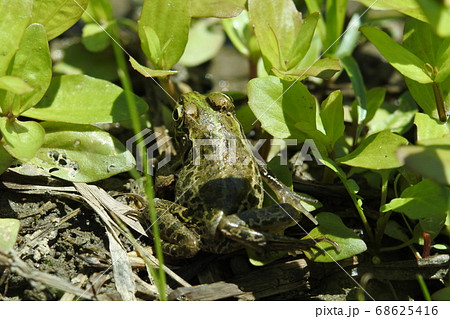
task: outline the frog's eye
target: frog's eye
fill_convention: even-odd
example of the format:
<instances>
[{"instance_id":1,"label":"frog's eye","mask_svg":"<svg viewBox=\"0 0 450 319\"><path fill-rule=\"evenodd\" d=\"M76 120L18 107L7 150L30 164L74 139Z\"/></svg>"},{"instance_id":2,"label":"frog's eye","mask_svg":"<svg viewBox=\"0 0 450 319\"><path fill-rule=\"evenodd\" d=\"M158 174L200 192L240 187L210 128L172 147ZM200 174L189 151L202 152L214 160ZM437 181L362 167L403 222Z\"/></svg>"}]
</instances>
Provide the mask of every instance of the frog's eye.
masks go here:
<instances>
[{"instance_id":1,"label":"frog's eye","mask_svg":"<svg viewBox=\"0 0 450 319\"><path fill-rule=\"evenodd\" d=\"M231 97L223 93L211 93L206 99L209 105L215 110L224 113L228 113L234 111L234 105Z\"/></svg>"},{"instance_id":2,"label":"frog's eye","mask_svg":"<svg viewBox=\"0 0 450 319\"><path fill-rule=\"evenodd\" d=\"M173 111L172 116L173 120L176 122L178 122L182 120L184 116L184 108L182 107L178 107Z\"/></svg>"}]
</instances>

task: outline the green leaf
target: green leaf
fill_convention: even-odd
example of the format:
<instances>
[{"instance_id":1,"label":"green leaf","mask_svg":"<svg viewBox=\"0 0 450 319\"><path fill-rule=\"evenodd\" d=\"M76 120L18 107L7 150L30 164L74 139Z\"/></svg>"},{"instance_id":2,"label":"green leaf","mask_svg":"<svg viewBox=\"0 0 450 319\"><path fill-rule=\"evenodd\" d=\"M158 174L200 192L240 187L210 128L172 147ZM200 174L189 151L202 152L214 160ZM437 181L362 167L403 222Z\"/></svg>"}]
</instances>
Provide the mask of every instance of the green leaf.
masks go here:
<instances>
[{"instance_id":1,"label":"green leaf","mask_svg":"<svg viewBox=\"0 0 450 319\"><path fill-rule=\"evenodd\" d=\"M441 2L434 0L416 0L419 5L423 11L429 22L430 21L433 28L438 35L442 37L449 37L450 35L449 23L450 19L450 8L446 7L442 1Z\"/></svg>"},{"instance_id":2,"label":"green leaf","mask_svg":"<svg viewBox=\"0 0 450 319\"><path fill-rule=\"evenodd\" d=\"M433 32L430 24L411 18L407 18L405 22L403 38L403 46L407 49L413 53L422 60L434 66L436 65L437 52L443 40L440 38Z\"/></svg>"},{"instance_id":3,"label":"green leaf","mask_svg":"<svg viewBox=\"0 0 450 319\"><path fill-rule=\"evenodd\" d=\"M143 33L143 37L141 37L141 46L146 56L152 58L152 62L154 66L159 66L161 63L160 59L162 58L161 51L161 45L158 36L154 30L149 26L142 26ZM132 59L132 57L129 58Z\"/></svg>"},{"instance_id":4,"label":"green leaf","mask_svg":"<svg viewBox=\"0 0 450 319\"><path fill-rule=\"evenodd\" d=\"M95 23L88 23L83 27L82 34L82 42L86 49L92 52L98 52L102 51L107 47L108 47L111 42L111 37L107 34L111 31L109 29L110 25L109 23L101 26Z\"/></svg>"},{"instance_id":5,"label":"green leaf","mask_svg":"<svg viewBox=\"0 0 450 319\"><path fill-rule=\"evenodd\" d=\"M245 8L246 0L225 0L220 1L214 0L196 0L191 2L191 13L192 17L205 17L228 18L235 17L239 15Z\"/></svg>"},{"instance_id":6,"label":"green leaf","mask_svg":"<svg viewBox=\"0 0 450 319\"><path fill-rule=\"evenodd\" d=\"M366 92L367 104L367 113L365 118L364 121L366 123L372 120L378 110L382 104L385 98L386 90L385 88L377 87L375 87Z\"/></svg>"},{"instance_id":7,"label":"green leaf","mask_svg":"<svg viewBox=\"0 0 450 319\"><path fill-rule=\"evenodd\" d=\"M310 47L320 14L316 12L304 19L296 38L293 43L287 56L287 66L286 64L288 70L295 68L298 64L305 56L307 52Z\"/></svg>"},{"instance_id":8,"label":"green leaf","mask_svg":"<svg viewBox=\"0 0 450 319\"><path fill-rule=\"evenodd\" d=\"M432 294L432 296L431 296L433 301L450 301L450 287L446 287L439 290Z\"/></svg>"},{"instance_id":9,"label":"green leaf","mask_svg":"<svg viewBox=\"0 0 450 319\"><path fill-rule=\"evenodd\" d=\"M33 91L33 88L20 77L8 75L5 75L0 77L0 90L4 90L11 92L11 93L19 95L28 93ZM5 94L7 94L7 92L2 92L0 91L0 105L6 106L5 99Z\"/></svg>"},{"instance_id":10,"label":"green leaf","mask_svg":"<svg viewBox=\"0 0 450 319\"><path fill-rule=\"evenodd\" d=\"M448 213L450 203L449 200L450 196L448 188L440 186L427 179L426 179L417 184L409 187L404 190L399 198L395 198L389 203L381 207L380 211L385 212L391 210L406 214L409 218L416 219L432 217L440 218Z\"/></svg>"},{"instance_id":11,"label":"green leaf","mask_svg":"<svg viewBox=\"0 0 450 319\"><path fill-rule=\"evenodd\" d=\"M274 67L279 70L286 70L285 60L288 56L302 26L302 15L297 10L292 0L282 0L278 1L266 0L249 0L248 5L251 23L254 25L254 31L263 56L266 70L270 70Z\"/></svg>"},{"instance_id":12,"label":"green leaf","mask_svg":"<svg viewBox=\"0 0 450 319\"><path fill-rule=\"evenodd\" d=\"M329 49L328 53L332 55L337 51L338 47L338 40L342 33L343 28L345 20L347 8L347 4L348 0L337 0L333 1L326 1L326 40L324 44L325 48Z\"/></svg>"},{"instance_id":13,"label":"green leaf","mask_svg":"<svg viewBox=\"0 0 450 319\"><path fill-rule=\"evenodd\" d=\"M320 111L320 115L322 122L324 128L327 136L330 140L331 144L332 149L334 145L339 138L342 137L345 129L344 120L343 97L341 91L334 91L322 102Z\"/></svg>"},{"instance_id":14,"label":"green leaf","mask_svg":"<svg viewBox=\"0 0 450 319\"><path fill-rule=\"evenodd\" d=\"M297 69L292 69L287 71L283 71L276 68L272 68L273 73L278 77L284 80L289 81L295 81L302 80L310 76L318 77L324 79L330 79L333 75L341 70L339 60L335 59L324 58L316 61L313 65Z\"/></svg>"},{"instance_id":15,"label":"green leaf","mask_svg":"<svg viewBox=\"0 0 450 319\"><path fill-rule=\"evenodd\" d=\"M390 64L400 72L404 76L420 83L424 84L433 82L432 78L424 71L425 62L416 55L394 41L385 32L373 27L365 26L360 28L361 32L373 43Z\"/></svg>"},{"instance_id":16,"label":"green leaf","mask_svg":"<svg viewBox=\"0 0 450 319\"><path fill-rule=\"evenodd\" d=\"M44 143L30 162L51 175L74 182L91 182L107 178L113 175L130 170L135 164L132 154L115 138L108 133L94 126L88 125L51 122L43 122L42 125L45 130L45 138Z\"/></svg>"},{"instance_id":17,"label":"green leaf","mask_svg":"<svg viewBox=\"0 0 450 319\"><path fill-rule=\"evenodd\" d=\"M225 41L225 36L220 23L214 19L202 19L195 23L191 28L189 32L189 39L187 43L185 51L182 57L180 58L179 63L187 67L197 66L215 57L222 47Z\"/></svg>"},{"instance_id":18,"label":"green leaf","mask_svg":"<svg viewBox=\"0 0 450 319\"><path fill-rule=\"evenodd\" d=\"M242 54L247 57L250 55L249 47L250 35L249 22L249 18L248 11L244 10L237 16L233 18L226 19L222 19L223 28L231 42L232 42L235 48Z\"/></svg>"},{"instance_id":19,"label":"green leaf","mask_svg":"<svg viewBox=\"0 0 450 319\"><path fill-rule=\"evenodd\" d=\"M399 105L395 104L383 103L376 113L374 117L367 125L369 128L369 135L388 129L393 133L404 134L412 125L413 119L418 110L415 102L409 93L405 92L400 97L398 101ZM368 104L379 102L374 99Z\"/></svg>"},{"instance_id":20,"label":"green leaf","mask_svg":"<svg viewBox=\"0 0 450 319\"><path fill-rule=\"evenodd\" d=\"M352 16L343 35L338 49L335 54L335 56L340 58L352 55L355 48L358 44L360 36L359 28L361 24L361 17L358 13L352 14Z\"/></svg>"},{"instance_id":21,"label":"green leaf","mask_svg":"<svg viewBox=\"0 0 450 319\"><path fill-rule=\"evenodd\" d=\"M397 151L397 156L400 162L402 162L405 166L413 171L418 173L425 177L430 179L439 184L450 186L450 135L447 135L442 142L447 142L447 145L437 145L415 146L406 146L400 147Z\"/></svg>"},{"instance_id":22,"label":"green leaf","mask_svg":"<svg viewBox=\"0 0 450 319\"><path fill-rule=\"evenodd\" d=\"M67 75L53 78L49 88L44 97L37 105L24 113L26 116L43 120L59 121L75 123L113 123L122 121L130 118L127 108L127 104L124 91L123 89L109 82L81 75ZM145 112L148 106L141 98L135 96L139 114Z\"/></svg>"},{"instance_id":23,"label":"green leaf","mask_svg":"<svg viewBox=\"0 0 450 319\"><path fill-rule=\"evenodd\" d=\"M154 70L144 66L140 64L132 57L130 57L129 60L133 68L134 69L146 77L166 77L172 74L174 74L178 73L178 71L166 70Z\"/></svg>"},{"instance_id":24,"label":"green leaf","mask_svg":"<svg viewBox=\"0 0 450 319\"><path fill-rule=\"evenodd\" d=\"M114 81L118 79L117 67L112 46L109 47L100 54L93 53L89 51L80 43L76 43L68 46L64 51L64 57L62 61L55 63L54 68L54 72L56 73L68 75L83 74L96 78L110 81Z\"/></svg>"},{"instance_id":25,"label":"green leaf","mask_svg":"<svg viewBox=\"0 0 450 319\"><path fill-rule=\"evenodd\" d=\"M395 10L425 22L428 22L427 18L419 6L416 0L398 0L394 1L390 0L376 0L378 1L370 0L357 0L373 10Z\"/></svg>"},{"instance_id":26,"label":"green leaf","mask_svg":"<svg viewBox=\"0 0 450 319\"><path fill-rule=\"evenodd\" d=\"M144 27L148 26L153 29L158 37L161 48L161 57L147 56L153 62L160 61L158 65L153 66L158 69L167 70L177 63L184 52L188 37L190 22L191 21L190 12L191 0L146 0L143 6L140 19L138 23L138 30L140 39L145 38ZM149 52L145 48L144 52Z\"/></svg>"},{"instance_id":27,"label":"green leaf","mask_svg":"<svg viewBox=\"0 0 450 319\"><path fill-rule=\"evenodd\" d=\"M10 62L18 48L23 34L31 18L32 0L13 1L9 0L0 0L0 10L1 14L0 23L0 41L1 45L0 52L0 76L5 75Z\"/></svg>"},{"instance_id":28,"label":"green leaf","mask_svg":"<svg viewBox=\"0 0 450 319\"><path fill-rule=\"evenodd\" d=\"M47 32L48 41L56 37L68 29L78 21L89 3L89 0L34 0L33 3L32 22L36 22L42 24Z\"/></svg>"},{"instance_id":29,"label":"green leaf","mask_svg":"<svg viewBox=\"0 0 450 319\"><path fill-rule=\"evenodd\" d=\"M449 77L450 73L450 38L448 38L443 41L442 42L440 46L436 55L437 55L437 60L436 64L438 71L438 72L435 79L436 82L440 83L444 81Z\"/></svg>"},{"instance_id":30,"label":"green leaf","mask_svg":"<svg viewBox=\"0 0 450 319\"><path fill-rule=\"evenodd\" d=\"M19 96L19 104L17 109L12 109L13 113L17 116L38 103L44 95L50 83L52 74L52 65L48 43L45 29L41 24L33 23L26 29L18 50L15 55L8 72L10 75L22 78L33 89L30 93Z\"/></svg>"},{"instance_id":31,"label":"green leaf","mask_svg":"<svg viewBox=\"0 0 450 319\"><path fill-rule=\"evenodd\" d=\"M357 109L355 110L357 115L354 120L360 123L364 121L367 115L367 105L366 92L364 83L362 75L359 67L355 59L351 56L345 56L341 57L340 61L342 65L350 79L352 83L353 88L357 101Z\"/></svg>"},{"instance_id":32,"label":"green leaf","mask_svg":"<svg viewBox=\"0 0 450 319\"><path fill-rule=\"evenodd\" d=\"M263 128L276 138L286 138L291 137L299 139L301 142L306 137L304 133L295 127L296 123L301 121L315 127L315 119L316 113L315 108L316 104L314 99L305 86L299 82L292 83L283 81L276 77L272 76L252 79L248 84L249 105L253 112L261 123Z\"/></svg>"},{"instance_id":33,"label":"green leaf","mask_svg":"<svg viewBox=\"0 0 450 319\"><path fill-rule=\"evenodd\" d=\"M400 145L405 145L409 142L404 138L396 134L390 132L386 130L372 135L366 138L354 151L347 155L336 160L337 162L351 166L377 170L382 169L389 169L401 167L403 165L397 160L395 152Z\"/></svg>"},{"instance_id":34,"label":"green leaf","mask_svg":"<svg viewBox=\"0 0 450 319\"><path fill-rule=\"evenodd\" d=\"M21 160L29 160L34 156L36 152L43 143L45 131L44 130L39 123L32 121L23 122L16 119L11 120L5 117L0 117L0 131L5 139L6 145L4 145L5 149L14 157Z\"/></svg>"},{"instance_id":35,"label":"green leaf","mask_svg":"<svg viewBox=\"0 0 450 319\"><path fill-rule=\"evenodd\" d=\"M339 253L330 243L322 241L317 243L317 245L309 251L304 252L308 259L317 262L333 262L345 259L363 252L367 250L367 247L363 240L358 237L353 230L345 226L339 216L328 212L322 212L317 215L316 218L319 223L319 226L315 228L306 236L303 239L326 237L339 245L341 251ZM315 247L321 247L319 249Z\"/></svg>"},{"instance_id":36,"label":"green leaf","mask_svg":"<svg viewBox=\"0 0 450 319\"><path fill-rule=\"evenodd\" d=\"M18 234L20 227L20 222L18 219L4 218L0 218L0 249L7 252L13 248L17 239Z\"/></svg>"},{"instance_id":37,"label":"green leaf","mask_svg":"<svg viewBox=\"0 0 450 319\"><path fill-rule=\"evenodd\" d=\"M1 174L9 168L12 163L13 159L10 155L4 148L2 144L0 144L0 174Z\"/></svg>"},{"instance_id":38,"label":"green leaf","mask_svg":"<svg viewBox=\"0 0 450 319\"><path fill-rule=\"evenodd\" d=\"M415 116L414 123L417 128L417 140L419 143L424 140L440 138L450 133L450 124L441 122L436 119L432 118L428 115L421 113L417 113Z\"/></svg>"}]
</instances>

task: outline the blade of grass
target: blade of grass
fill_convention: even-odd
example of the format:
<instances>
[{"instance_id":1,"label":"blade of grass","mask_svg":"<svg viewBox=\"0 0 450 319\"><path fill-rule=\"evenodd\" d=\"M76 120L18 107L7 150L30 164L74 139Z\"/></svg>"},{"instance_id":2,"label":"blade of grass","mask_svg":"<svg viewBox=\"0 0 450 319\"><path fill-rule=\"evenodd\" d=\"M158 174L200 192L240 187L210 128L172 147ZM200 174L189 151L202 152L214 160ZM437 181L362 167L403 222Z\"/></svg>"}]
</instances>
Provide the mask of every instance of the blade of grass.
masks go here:
<instances>
[{"instance_id":1,"label":"blade of grass","mask_svg":"<svg viewBox=\"0 0 450 319\"><path fill-rule=\"evenodd\" d=\"M113 46L116 62L117 62L119 78L124 89L132 123L132 125L135 135L138 135L137 146L143 137L141 133L142 129L136 104L133 96L131 80L128 72L126 59L124 53L117 43L118 43L118 30L117 23L113 23L111 30L111 34L114 40ZM149 206L149 213L152 226L152 232L154 240L155 251L159 264L158 274L153 271L152 276L154 277L156 285L158 289L160 300L167 300L167 297L165 289L166 285L166 279L163 267L164 263L160 238L155 207L153 202L154 194L151 176L148 174L147 165L144 165L145 189ZM144 154L142 161L142 163L147 163L147 160ZM138 155L147 153L139 150ZM154 268L149 265L149 269L153 269Z\"/></svg>"}]
</instances>

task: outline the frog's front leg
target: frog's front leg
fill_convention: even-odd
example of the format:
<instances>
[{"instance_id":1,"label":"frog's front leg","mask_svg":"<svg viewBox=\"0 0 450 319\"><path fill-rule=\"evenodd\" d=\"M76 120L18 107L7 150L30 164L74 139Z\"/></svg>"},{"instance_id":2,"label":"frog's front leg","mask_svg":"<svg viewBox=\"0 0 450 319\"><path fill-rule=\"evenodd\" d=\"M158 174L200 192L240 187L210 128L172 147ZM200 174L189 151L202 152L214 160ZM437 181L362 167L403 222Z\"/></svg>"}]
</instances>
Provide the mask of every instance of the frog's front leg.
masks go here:
<instances>
[{"instance_id":1,"label":"frog's front leg","mask_svg":"<svg viewBox=\"0 0 450 319\"><path fill-rule=\"evenodd\" d=\"M198 235L183 224L181 220L176 217L175 214L181 215L189 209L170 201L159 199L154 200L158 218L158 226L162 242L162 250L164 254L175 257L190 258L196 255L200 250L200 239Z\"/></svg>"},{"instance_id":2,"label":"frog's front leg","mask_svg":"<svg viewBox=\"0 0 450 319\"><path fill-rule=\"evenodd\" d=\"M313 203L317 203L317 200L313 200L310 198L302 196L296 193L291 189L285 185L280 181L268 170L266 166L262 165L258 165L261 176L263 180L272 190L276 194L277 198L280 203L287 203L291 205L308 217L313 223L317 225L318 223L314 216L307 211L301 204L300 201L305 201Z\"/></svg>"},{"instance_id":3,"label":"frog's front leg","mask_svg":"<svg viewBox=\"0 0 450 319\"><path fill-rule=\"evenodd\" d=\"M224 216L220 222L218 228L223 235L248 247L258 250L280 250L292 252L300 250L307 250L316 245L318 241L326 241L331 243L339 251L337 244L325 237L313 239L305 239L301 240L294 238L282 235L283 231L287 228L296 224L300 217L300 213L293 207L289 204L273 205L267 208L250 210L235 214Z\"/></svg>"}]
</instances>

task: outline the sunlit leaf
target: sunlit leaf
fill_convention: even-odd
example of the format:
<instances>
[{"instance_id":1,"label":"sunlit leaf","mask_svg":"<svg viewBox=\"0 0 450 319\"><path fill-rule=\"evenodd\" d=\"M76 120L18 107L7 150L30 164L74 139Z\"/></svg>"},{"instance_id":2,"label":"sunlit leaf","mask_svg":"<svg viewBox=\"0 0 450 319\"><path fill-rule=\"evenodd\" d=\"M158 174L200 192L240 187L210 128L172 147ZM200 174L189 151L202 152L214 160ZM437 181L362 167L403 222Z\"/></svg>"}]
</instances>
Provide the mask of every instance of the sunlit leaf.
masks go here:
<instances>
[{"instance_id":1,"label":"sunlit leaf","mask_svg":"<svg viewBox=\"0 0 450 319\"><path fill-rule=\"evenodd\" d=\"M322 103L320 111L320 115L325 131L327 135L330 140L332 147L336 142L343 134L345 129L344 120L343 97L341 91L333 91Z\"/></svg>"},{"instance_id":2,"label":"sunlit leaf","mask_svg":"<svg viewBox=\"0 0 450 319\"><path fill-rule=\"evenodd\" d=\"M95 23L88 23L83 27L82 34L82 42L86 49L92 52L99 52L103 50L108 47L111 42L111 38L108 34L110 30L108 30L110 25L108 24L101 26Z\"/></svg>"},{"instance_id":3,"label":"sunlit leaf","mask_svg":"<svg viewBox=\"0 0 450 319\"><path fill-rule=\"evenodd\" d=\"M25 31L22 40L11 64L10 70L8 72L10 75L22 78L33 89L30 93L19 96L19 104L17 109L12 108L15 115L19 115L39 102L48 88L51 80L52 72L52 65L48 43L45 29L42 25L35 23L29 26Z\"/></svg>"},{"instance_id":4,"label":"sunlit leaf","mask_svg":"<svg viewBox=\"0 0 450 319\"><path fill-rule=\"evenodd\" d=\"M417 140L419 144L421 141L431 139L440 138L450 133L450 124L441 122L436 119L432 118L428 115L421 113L416 113L415 116L414 123L417 128Z\"/></svg>"},{"instance_id":5,"label":"sunlit leaf","mask_svg":"<svg viewBox=\"0 0 450 319\"><path fill-rule=\"evenodd\" d=\"M134 69L146 77L166 77L172 74L174 74L178 73L178 71L166 70L154 70L140 64L132 57L130 57L129 60L133 69Z\"/></svg>"},{"instance_id":6,"label":"sunlit leaf","mask_svg":"<svg viewBox=\"0 0 450 319\"><path fill-rule=\"evenodd\" d=\"M7 151L14 157L21 160L30 160L42 144L44 139L44 130L39 123L32 121L20 121L16 119L9 119L5 117L0 117L0 130L6 143L4 146Z\"/></svg>"},{"instance_id":7,"label":"sunlit leaf","mask_svg":"<svg viewBox=\"0 0 450 319\"><path fill-rule=\"evenodd\" d=\"M416 55L391 39L386 33L374 27L365 26L360 28L361 32L372 42L391 65L399 71L402 75L420 83L432 83L433 81L430 76L424 71L425 62Z\"/></svg>"},{"instance_id":8,"label":"sunlit leaf","mask_svg":"<svg viewBox=\"0 0 450 319\"><path fill-rule=\"evenodd\" d=\"M446 215L450 206L449 200L450 196L448 188L440 186L427 179L426 179L417 184L409 187L404 190L399 198L395 198L389 203L379 209L384 212L391 210L404 213L409 217L413 219L417 219L431 217L441 217Z\"/></svg>"},{"instance_id":9,"label":"sunlit leaf","mask_svg":"<svg viewBox=\"0 0 450 319\"><path fill-rule=\"evenodd\" d=\"M67 180L74 182L91 182L107 178L113 175L127 171L134 167L135 163L133 156L119 141L108 133L94 126L82 124L75 124L52 122L43 122L42 125L45 130L45 139L43 145L37 152L35 156L30 162L46 173Z\"/></svg>"},{"instance_id":10,"label":"sunlit leaf","mask_svg":"<svg viewBox=\"0 0 450 319\"><path fill-rule=\"evenodd\" d=\"M234 17L240 14L243 9L245 8L246 0L224 0L220 1L214 0L194 0L191 4L191 13L192 17L206 17L229 18Z\"/></svg>"},{"instance_id":11,"label":"sunlit leaf","mask_svg":"<svg viewBox=\"0 0 450 319\"><path fill-rule=\"evenodd\" d=\"M146 38L143 27L148 26L152 28L158 37L161 49L161 57L149 56L148 57L157 69L167 70L177 63L184 51L188 38L189 28L191 19L190 12L191 0L146 0L143 5L140 19L138 23L138 30L140 39ZM159 65L155 65L155 61L159 61ZM145 54L150 50L144 49Z\"/></svg>"},{"instance_id":12,"label":"sunlit leaf","mask_svg":"<svg viewBox=\"0 0 450 319\"><path fill-rule=\"evenodd\" d=\"M249 105L253 112L261 123L263 128L275 137L280 138L284 138L293 137L302 140L306 137L303 132L295 127L296 123L302 121L310 125L315 127L315 118L316 114L315 109L316 104L314 99L305 86L299 82L293 84L289 82L285 82L274 76L269 76L262 78L256 78L251 80L248 85Z\"/></svg>"},{"instance_id":13,"label":"sunlit leaf","mask_svg":"<svg viewBox=\"0 0 450 319\"><path fill-rule=\"evenodd\" d=\"M43 120L61 121L75 123L114 123L129 119L130 117L127 107L126 97L123 89L109 82L81 75L66 75L53 78L49 88L44 97L37 105L24 113L26 116ZM147 108L147 104L140 98L135 96L137 107L141 115Z\"/></svg>"},{"instance_id":14,"label":"sunlit leaf","mask_svg":"<svg viewBox=\"0 0 450 319\"><path fill-rule=\"evenodd\" d=\"M5 75L8 66L18 47L25 29L28 25L31 18L32 0L13 1L9 0L0 0L0 8L1 12L0 25L0 76Z\"/></svg>"},{"instance_id":15,"label":"sunlit leaf","mask_svg":"<svg viewBox=\"0 0 450 319\"><path fill-rule=\"evenodd\" d=\"M225 42L225 35L219 22L213 19L202 19L194 24L189 31L189 40L183 55L180 59L179 63L188 67L199 65L215 57Z\"/></svg>"},{"instance_id":16,"label":"sunlit leaf","mask_svg":"<svg viewBox=\"0 0 450 319\"><path fill-rule=\"evenodd\" d=\"M47 36L49 40L53 39L68 29L78 21L89 3L89 0L34 0L33 5L32 22L36 22L42 24L47 32Z\"/></svg>"},{"instance_id":17,"label":"sunlit leaf","mask_svg":"<svg viewBox=\"0 0 450 319\"><path fill-rule=\"evenodd\" d=\"M293 69L286 71L279 70L275 68L272 68L272 72L280 78L287 81L292 81L301 80L306 78L310 76L316 77L324 79L329 79L335 74L341 70L339 60L333 59L324 58L317 61L312 65L303 68L297 69Z\"/></svg>"},{"instance_id":18,"label":"sunlit leaf","mask_svg":"<svg viewBox=\"0 0 450 319\"><path fill-rule=\"evenodd\" d=\"M404 146L399 148L397 152L398 159L408 168L430 179L439 184L450 186L450 135L448 135L441 139L444 144L447 140L447 145L437 145L415 146ZM432 139L429 143L433 143Z\"/></svg>"},{"instance_id":19,"label":"sunlit leaf","mask_svg":"<svg viewBox=\"0 0 450 319\"><path fill-rule=\"evenodd\" d=\"M390 132L386 130L372 135L366 138L354 151L347 155L336 160L340 163L356 167L360 167L368 169L376 169L374 170L397 168L403 165L398 160L395 152L400 145L405 145L409 142L404 138L396 134Z\"/></svg>"}]
</instances>

